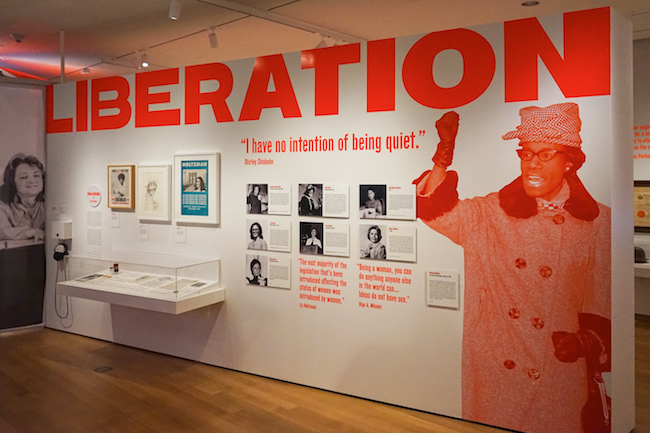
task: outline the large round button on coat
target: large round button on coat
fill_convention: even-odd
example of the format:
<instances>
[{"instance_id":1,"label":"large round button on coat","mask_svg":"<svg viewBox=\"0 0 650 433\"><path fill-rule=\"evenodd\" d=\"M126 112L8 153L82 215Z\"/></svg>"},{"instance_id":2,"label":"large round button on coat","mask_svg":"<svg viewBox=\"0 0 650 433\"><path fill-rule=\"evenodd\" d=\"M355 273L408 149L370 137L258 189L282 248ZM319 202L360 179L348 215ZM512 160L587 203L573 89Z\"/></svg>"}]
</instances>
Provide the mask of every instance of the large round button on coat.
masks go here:
<instances>
[{"instance_id":1,"label":"large round button on coat","mask_svg":"<svg viewBox=\"0 0 650 433\"><path fill-rule=\"evenodd\" d=\"M511 308L509 311L509 315L512 319L516 319L520 317L520 312L519 310L515 308Z\"/></svg>"},{"instance_id":2,"label":"large round button on coat","mask_svg":"<svg viewBox=\"0 0 650 433\"><path fill-rule=\"evenodd\" d=\"M565 217L561 214L557 214L553 216L553 222L556 224L561 224L565 221Z\"/></svg>"},{"instance_id":3,"label":"large round button on coat","mask_svg":"<svg viewBox=\"0 0 650 433\"><path fill-rule=\"evenodd\" d=\"M537 369L531 368L533 369L529 369L527 373L530 379L536 380L539 379L540 375L540 373Z\"/></svg>"},{"instance_id":4,"label":"large round button on coat","mask_svg":"<svg viewBox=\"0 0 650 433\"><path fill-rule=\"evenodd\" d=\"M520 269L522 269L526 267L526 260L522 258L517 258L515 261L515 266Z\"/></svg>"},{"instance_id":5,"label":"large round button on coat","mask_svg":"<svg viewBox=\"0 0 650 433\"><path fill-rule=\"evenodd\" d=\"M510 360L506 360L504 363L505 368L510 369L514 369L515 367L515 365L514 361Z\"/></svg>"},{"instance_id":6,"label":"large round button on coat","mask_svg":"<svg viewBox=\"0 0 650 433\"><path fill-rule=\"evenodd\" d=\"M531 318L531 321L534 327L538 329L542 329L544 326L544 321L540 318L534 317L536 318Z\"/></svg>"},{"instance_id":7,"label":"large round button on coat","mask_svg":"<svg viewBox=\"0 0 650 433\"><path fill-rule=\"evenodd\" d=\"M547 278L551 276L552 274L552 270L550 267L546 266L542 266L540 269L540 275L545 278Z\"/></svg>"}]
</instances>

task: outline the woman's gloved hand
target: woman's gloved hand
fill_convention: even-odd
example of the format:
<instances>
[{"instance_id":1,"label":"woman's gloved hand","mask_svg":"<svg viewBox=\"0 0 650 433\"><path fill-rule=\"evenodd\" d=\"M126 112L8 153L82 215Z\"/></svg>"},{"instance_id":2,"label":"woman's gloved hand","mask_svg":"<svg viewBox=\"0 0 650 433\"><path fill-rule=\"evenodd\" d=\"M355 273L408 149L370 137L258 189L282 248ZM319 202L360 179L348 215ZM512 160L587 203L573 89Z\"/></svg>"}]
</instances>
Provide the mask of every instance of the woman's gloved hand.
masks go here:
<instances>
[{"instance_id":1,"label":"woman's gloved hand","mask_svg":"<svg viewBox=\"0 0 650 433\"><path fill-rule=\"evenodd\" d=\"M446 113L437 121L435 125L437 129L440 140L438 144L437 150L432 160L438 167L445 168L452 164L454 147L459 124L459 115L455 112L451 111Z\"/></svg>"}]
</instances>

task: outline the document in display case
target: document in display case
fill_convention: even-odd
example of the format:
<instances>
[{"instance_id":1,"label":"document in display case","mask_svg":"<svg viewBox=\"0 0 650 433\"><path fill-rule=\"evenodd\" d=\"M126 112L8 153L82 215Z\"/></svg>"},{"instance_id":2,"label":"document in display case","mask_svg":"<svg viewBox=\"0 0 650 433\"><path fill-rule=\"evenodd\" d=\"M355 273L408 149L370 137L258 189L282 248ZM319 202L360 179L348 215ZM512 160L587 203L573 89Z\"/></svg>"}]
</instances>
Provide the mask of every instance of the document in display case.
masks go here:
<instances>
[{"instance_id":1,"label":"document in display case","mask_svg":"<svg viewBox=\"0 0 650 433\"><path fill-rule=\"evenodd\" d=\"M93 258L78 256L67 256L68 274L70 278L66 281L57 283L58 295L77 297L137 308L177 314L225 301L225 289L220 286L220 260L128 251L114 251L101 258Z\"/></svg>"}]
</instances>

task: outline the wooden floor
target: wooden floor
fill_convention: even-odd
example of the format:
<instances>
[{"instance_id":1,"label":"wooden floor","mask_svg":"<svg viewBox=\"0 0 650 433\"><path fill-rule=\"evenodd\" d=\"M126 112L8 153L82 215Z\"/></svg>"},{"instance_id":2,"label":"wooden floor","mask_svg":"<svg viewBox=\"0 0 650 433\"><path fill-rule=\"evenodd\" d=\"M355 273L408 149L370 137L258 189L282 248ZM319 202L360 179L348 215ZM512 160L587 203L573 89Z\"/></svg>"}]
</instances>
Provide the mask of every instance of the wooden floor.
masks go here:
<instances>
[{"instance_id":1,"label":"wooden floor","mask_svg":"<svg viewBox=\"0 0 650 433\"><path fill-rule=\"evenodd\" d=\"M49 432L117 433L136 432L358 432L497 432L502 430L453 419L387 405L232 371L52 330L41 328L0 334L0 433ZM636 363L636 393L637 433L650 432L650 321L637 320ZM99 373L94 370L103 366L112 366L111 372Z\"/></svg>"}]
</instances>

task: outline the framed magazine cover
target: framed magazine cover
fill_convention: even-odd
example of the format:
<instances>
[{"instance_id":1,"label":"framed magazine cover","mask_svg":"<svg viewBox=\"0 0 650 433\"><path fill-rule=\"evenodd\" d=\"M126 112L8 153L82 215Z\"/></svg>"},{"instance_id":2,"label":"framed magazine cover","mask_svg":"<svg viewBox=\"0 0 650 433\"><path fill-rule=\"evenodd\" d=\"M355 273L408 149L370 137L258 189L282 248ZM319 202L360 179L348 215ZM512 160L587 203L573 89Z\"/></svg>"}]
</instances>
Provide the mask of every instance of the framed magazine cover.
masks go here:
<instances>
[{"instance_id":1,"label":"framed magazine cover","mask_svg":"<svg viewBox=\"0 0 650 433\"><path fill-rule=\"evenodd\" d=\"M174 219L178 222L215 225L219 224L220 174L219 164L220 158L220 153L175 155L174 159Z\"/></svg>"},{"instance_id":2,"label":"framed magazine cover","mask_svg":"<svg viewBox=\"0 0 650 433\"><path fill-rule=\"evenodd\" d=\"M136 186L136 211L138 219L143 220L161 221L168 222L171 220L171 165L167 164L165 165L142 165L137 167Z\"/></svg>"},{"instance_id":3,"label":"framed magazine cover","mask_svg":"<svg viewBox=\"0 0 650 433\"><path fill-rule=\"evenodd\" d=\"M114 166L108 165L108 188L109 194L108 207L114 209L134 209L135 201L134 191L135 169L135 165L126 165Z\"/></svg>"}]
</instances>

